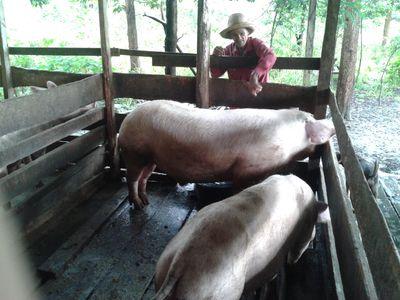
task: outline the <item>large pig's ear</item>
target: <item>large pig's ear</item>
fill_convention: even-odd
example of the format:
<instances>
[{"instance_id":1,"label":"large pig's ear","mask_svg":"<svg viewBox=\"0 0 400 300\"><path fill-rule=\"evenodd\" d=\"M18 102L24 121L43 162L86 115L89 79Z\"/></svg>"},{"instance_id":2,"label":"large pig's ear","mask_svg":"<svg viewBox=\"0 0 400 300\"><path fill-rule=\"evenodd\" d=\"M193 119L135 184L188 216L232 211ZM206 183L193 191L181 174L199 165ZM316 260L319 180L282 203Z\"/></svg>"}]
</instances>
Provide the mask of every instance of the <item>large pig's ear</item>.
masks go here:
<instances>
[{"instance_id":1,"label":"large pig's ear","mask_svg":"<svg viewBox=\"0 0 400 300\"><path fill-rule=\"evenodd\" d=\"M326 203L319 201L317 201L317 213L318 211L317 223L326 223L330 221L331 220L329 211L328 206Z\"/></svg>"},{"instance_id":2,"label":"large pig's ear","mask_svg":"<svg viewBox=\"0 0 400 300\"><path fill-rule=\"evenodd\" d=\"M333 124L332 121L324 119L325 120L315 120L307 121L305 125L306 133L311 143L316 145L323 144L328 141L331 136L335 133L335 129Z\"/></svg>"},{"instance_id":3,"label":"large pig's ear","mask_svg":"<svg viewBox=\"0 0 400 300\"><path fill-rule=\"evenodd\" d=\"M49 82L48 80L46 84L48 89L51 89L57 87L57 86L54 82L50 81Z\"/></svg>"}]
</instances>

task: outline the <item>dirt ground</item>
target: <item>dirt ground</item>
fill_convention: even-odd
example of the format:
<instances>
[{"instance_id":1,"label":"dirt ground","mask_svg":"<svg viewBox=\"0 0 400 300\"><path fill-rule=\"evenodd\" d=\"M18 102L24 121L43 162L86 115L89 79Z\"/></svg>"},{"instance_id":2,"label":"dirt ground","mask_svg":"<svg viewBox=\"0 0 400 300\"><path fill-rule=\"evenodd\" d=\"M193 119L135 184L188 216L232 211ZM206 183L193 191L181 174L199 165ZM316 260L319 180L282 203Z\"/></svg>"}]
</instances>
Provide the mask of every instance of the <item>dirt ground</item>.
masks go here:
<instances>
[{"instance_id":1,"label":"dirt ground","mask_svg":"<svg viewBox=\"0 0 400 300\"><path fill-rule=\"evenodd\" d=\"M354 147L357 153L363 157L371 160L378 159L380 164L380 170L384 172L396 175L400 175L400 102L395 100L389 99L382 100L379 106L378 99L362 99L361 96L356 96L353 100L353 104L351 110L351 120L346 122L346 126L350 135Z\"/></svg>"}]
</instances>

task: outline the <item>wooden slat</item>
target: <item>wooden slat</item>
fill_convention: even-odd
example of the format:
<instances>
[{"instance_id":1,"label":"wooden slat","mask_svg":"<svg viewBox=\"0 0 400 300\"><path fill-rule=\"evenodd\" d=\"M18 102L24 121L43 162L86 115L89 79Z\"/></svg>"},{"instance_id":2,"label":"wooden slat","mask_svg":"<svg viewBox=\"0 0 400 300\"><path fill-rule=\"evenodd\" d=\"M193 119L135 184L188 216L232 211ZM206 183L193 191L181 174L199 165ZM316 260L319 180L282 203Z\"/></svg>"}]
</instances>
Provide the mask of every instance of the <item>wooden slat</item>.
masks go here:
<instances>
[{"instance_id":1,"label":"wooden slat","mask_svg":"<svg viewBox=\"0 0 400 300\"><path fill-rule=\"evenodd\" d=\"M105 103L106 119L108 161L110 165L112 174L116 177L119 169L119 157L116 145L116 136L115 117L113 97L113 76L111 60L111 54L108 29L108 11L107 0L99 0L99 20L100 24L101 46L103 73L103 91Z\"/></svg>"},{"instance_id":2,"label":"wooden slat","mask_svg":"<svg viewBox=\"0 0 400 300\"><path fill-rule=\"evenodd\" d=\"M263 90L259 93L257 97L250 95L242 82L231 80L213 78L210 83L210 105L225 105L239 107L281 108L288 107L301 107L308 111L313 108L316 88L314 87L288 86L290 85L268 83L263 85ZM114 73L114 79L116 95L117 98L129 97L139 99L153 100L154 99L169 99L182 102L195 103L195 79L192 77L179 77L155 75L145 75ZM134 88L140 85L140 89ZM326 104L329 98L325 98Z\"/></svg>"},{"instance_id":3,"label":"wooden slat","mask_svg":"<svg viewBox=\"0 0 400 300\"><path fill-rule=\"evenodd\" d=\"M3 1L0 1L0 52L1 62L2 76L5 80L2 82L4 94L4 99L15 97L15 92L13 88L13 85L11 73L9 57L9 50L7 42L6 26L5 21L4 10L3 5Z\"/></svg>"},{"instance_id":4,"label":"wooden slat","mask_svg":"<svg viewBox=\"0 0 400 300\"><path fill-rule=\"evenodd\" d=\"M103 98L103 93L101 88L102 84L102 79L100 75L96 75L82 80L30 95L7 100L0 103L0 120L2 120L0 124L0 136L17 130L59 118L69 113L74 111L80 107L86 105Z\"/></svg>"},{"instance_id":5,"label":"wooden slat","mask_svg":"<svg viewBox=\"0 0 400 300\"><path fill-rule=\"evenodd\" d=\"M334 289L333 294L333 299L344 300L345 297L341 275L337 252L336 251L336 246L334 234L332 224L329 222L322 227L325 237L325 246L327 250L330 260L327 262L329 270L332 274L333 280L334 280L333 285ZM329 205L328 201L328 197L326 184L325 177L323 171L322 166L320 166L320 175L319 173L320 182L318 186L318 200L326 203Z\"/></svg>"},{"instance_id":6,"label":"wooden slat","mask_svg":"<svg viewBox=\"0 0 400 300\"><path fill-rule=\"evenodd\" d=\"M16 67L11 67L11 72L13 80L14 87L25 86L31 86L46 87L46 83L49 79L58 85L65 84L81 80L88 77L95 75L93 74L78 74L63 72L53 71L35 70Z\"/></svg>"},{"instance_id":7,"label":"wooden slat","mask_svg":"<svg viewBox=\"0 0 400 300\"><path fill-rule=\"evenodd\" d=\"M45 272L51 272L56 278L64 271L67 266L91 240L100 229L116 211L121 205L128 195L126 189L122 189L105 203L102 206L83 226L58 248L58 250L49 257L38 269Z\"/></svg>"},{"instance_id":8,"label":"wooden slat","mask_svg":"<svg viewBox=\"0 0 400 300\"><path fill-rule=\"evenodd\" d=\"M318 83L317 90L320 91L324 90L329 89L334 61L335 50L336 42L336 33L337 29L338 19L340 4L340 0L329 0L328 2L327 13L323 43L321 55L321 66L319 72ZM321 119L325 117L326 113L326 105L318 105L316 102L316 109L314 114L317 119ZM321 102L317 96L317 102Z\"/></svg>"},{"instance_id":9,"label":"wooden slat","mask_svg":"<svg viewBox=\"0 0 400 300\"><path fill-rule=\"evenodd\" d=\"M68 162L74 162L97 146L104 142L105 130L104 125L98 128L69 143L62 146L44 155L20 169L0 179L0 192L4 197L6 199L11 199L37 183L42 177L49 175L59 168L66 166Z\"/></svg>"},{"instance_id":10,"label":"wooden slat","mask_svg":"<svg viewBox=\"0 0 400 300\"><path fill-rule=\"evenodd\" d=\"M196 79L196 103L198 107L206 108L210 106L209 89L209 79L210 65L209 50L210 28L208 8L207 0L198 0L198 16L197 47L196 66L197 70Z\"/></svg>"},{"instance_id":11,"label":"wooden slat","mask_svg":"<svg viewBox=\"0 0 400 300\"><path fill-rule=\"evenodd\" d=\"M323 166L326 183L327 192L333 230L335 237L336 248L340 266L342 281L345 294L347 299L378 299L365 251L363 246L359 229L357 225L357 221L350 202L346 195L344 186L339 177L338 165L331 141L323 146Z\"/></svg>"},{"instance_id":12,"label":"wooden slat","mask_svg":"<svg viewBox=\"0 0 400 300\"><path fill-rule=\"evenodd\" d=\"M351 199L357 218L365 249L379 296L382 299L400 299L400 257L397 251L386 222L370 190L357 159L355 152L348 134L343 120L338 109L334 95L330 96L330 107L333 121L336 129L336 133L347 180L351 194Z\"/></svg>"},{"instance_id":13,"label":"wooden slat","mask_svg":"<svg viewBox=\"0 0 400 300\"><path fill-rule=\"evenodd\" d=\"M97 108L57 126L50 128L44 127L44 130L39 130L42 128L35 128L27 133L27 139L26 137L21 140L16 142L4 149L2 148L6 145L0 145L0 165L4 166L14 162L27 156L67 136L68 135L104 119L104 108Z\"/></svg>"},{"instance_id":14,"label":"wooden slat","mask_svg":"<svg viewBox=\"0 0 400 300\"><path fill-rule=\"evenodd\" d=\"M39 190L16 209L16 213L24 232L28 235L53 217L57 216L57 212L61 210L69 210L85 199L70 197L77 192L81 186L101 173L104 168L104 163L105 151L104 147L100 147L77 163L76 165L71 167L60 175L55 181Z\"/></svg>"},{"instance_id":15,"label":"wooden slat","mask_svg":"<svg viewBox=\"0 0 400 300\"><path fill-rule=\"evenodd\" d=\"M319 70L320 66L320 58L288 57L278 57L272 69L308 70ZM259 59L260 58L251 56L247 57L229 57L213 56L210 56L210 67L223 68L225 69L230 68L255 67ZM193 54L182 54L174 56L170 54L163 54L155 55L152 58L152 64L155 66L166 66L189 67L196 67L196 56Z\"/></svg>"}]
</instances>

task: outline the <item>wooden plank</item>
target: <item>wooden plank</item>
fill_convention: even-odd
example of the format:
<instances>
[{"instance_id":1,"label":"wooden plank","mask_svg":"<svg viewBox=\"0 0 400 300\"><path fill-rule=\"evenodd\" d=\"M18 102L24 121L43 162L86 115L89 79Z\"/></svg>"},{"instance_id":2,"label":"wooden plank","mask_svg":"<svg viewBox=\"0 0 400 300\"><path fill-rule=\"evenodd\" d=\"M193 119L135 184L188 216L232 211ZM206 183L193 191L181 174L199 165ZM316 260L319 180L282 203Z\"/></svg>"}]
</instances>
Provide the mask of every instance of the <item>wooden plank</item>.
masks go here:
<instances>
[{"instance_id":1,"label":"wooden plank","mask_svg":"<svg viewBox=\"0 0 400 300\"><path fill-rule=\"evenodd\" d=\"M391 201L390 197L387 196L382 186L383 185L379 185L378 190L378 196L376 199L378 205L381 211L384 216L390 231L395 244L398 251L400 251L400 217L396 208Z\"/></svg>"},{"instance_id":2,"label":"wooden plank","mask_svg":"<svg viewBox=\"0 0 400 300\"><path fill-rule=\"evenodd\" d=\"M4 81L2 81L4 96L5 99L15 97L15 92L13 88L12 78L11 73L9 57L9 50L7 42L6 26L3 5L3 1L0 1L0 54L1 60L2 78L4 78Z\"/></svg>"},{"instance_id":3,"label":"wooden plank","mask_svg":"<svg viewBox=\"0 0 400 300\"><path fill-rule=\"evenodd\" d=\"M93 74L78 74L63 72L53 71L35 70L16 67L11 67L11 72L13 80L14 87L25 86L31 86L46 87L46 82L50 80L58 85L62 85L83 79L95 75Z\"/></svg>"},{"instance_id":4,"label":"wooden plank","mask_svg":"<svg viewBox=\"0 0 400 300\"><path fill-rule=\"evenodd\" d=\"M328 3L323 43L321 55L321 64L319 72L317 91L329 89L330 85L331 77L334 61L335 50L336 42L336 36L340 4L340 0L329 0ZM321 102L317 94L316 105L317 105L314 114L317 119L323 119L326 114L326 105L318 105L318 102Z\"/></svg>"},{"instance_id":5,"label":"wooden plank","mask_svg":"<svg viewBox=\"0 0 400 300\"><path fill-rule=\"evenodd\" d=\"M323 146L323 153L322 157L324 174L326 182L327 193L333 231L335 236L335 243L340 267L343 286L346 298L351 299L378 299L366 254L362 242L360 233L350 200L347 197L344 186L339 177L338 165L331 141Z\"/></svg>"},{"instance_id":6,"label":"wooden plank","mask_svg":"<svg viewBox=\"0 0 400 300\"><path fill-rule=\"evenodd\" d=\"M97 108L57 126L40 131L40 128L33 128L38 130L27 132L28 137L16 142L4 149L2 148L6 145L0 145L0 165L4 166L23 158L39 150L46 147L55 142L77 131L104 119L104 108ZM0 140L2 140L1 136Z\"/></svg>"},{"instance_id":7,"label":"wooden plank","mask_svg":"<svg viewBox=\"0 0 400 300\"><path fill-rule=\"evenodd\" d=\"M207 108L210 106L209 88L210 59L209 54L210 30L210 26L207 0L200 0L198 1L197 40L197 47L196 66L197 70L196 79L196 103L198 107Z\"/></svg>"},{"instance_id":8,"label":"wooden plank","mask_svg":"<svg viewBox=\"0 0 400 300\"><path fill-rule=\"evenodd\" d=\"M308 11L307 28L306 39L305 56L308 57L313 57L314 41L315 32L316 14L317 0L309 0L309 7ZM306 69L303 73L303 85L305 86L309 86L310 84L311 71Z\"/></svg>"},{"instance_id":9,"label":"wooden plank","mask_svg":"<svg viewBox=\"0 0 400 300\"><path fill-rule=\"evenodd\" d=\"M84 225L59 247L57 251L50 256L38 269L45 272L51 272L53 276L58 277L66 268L69 263L74 259L99 231L102 227L116 211L126 199L128 194L126 189L122 189L110 199L107 199L107 201Z\"/></svg>"},{"instance_id":10,"label":"wooden plank","mask_svg":"<svg viewBox=\"0 0 400 300\"><path fill-rule=\"evenodd\" d=\"M68 162L74 162L97 146L104 142L104 125L98 128L67 144L63 145L56 149L42 156L24 167L19 169L5 177L0 179L0 193L2 193L5 199L11 199L37 183L41 178L51 174L58 168L62 168L68 164Z\"/></svg>"},{"instance_id":11,"label":"wooden plank","mask_svg":"<svg viewBox=\"0 0 400 300\"><path fill-rule=\"evenodd\" d=\"M287 57L278 57L276 62L273 67L273 69L303 70L319 70L320 66L320 58ZM160 53L162 54L152 56L152 64L155 66L165 66L188 67L196 67L196 56L193 54L187 54L173 55L165 53ZM256 66L259 58L255 56L239 57L235 57L223 56L225 57L210 55L210 67L223 68L233 68L252 67Z\"/></svg>"},{"instance_id":12,"label":"wooden plank","mask_svg":"<svg viewBox=\"0 0 400 300\"><path fill-rule=\"evenodd\" d=\"M50 281L42 287L42 291L44 295L53 299L73 299L77 298L84 299L90 296L93 300L99 298L138 299L135 295L140 295L153 274L155 263L165 245L176 233L185 219L189 209L188 204L184 201L186 194L172 187L166 188L154 185L149 188L150 204L144 211L131 210L126 202L95 237L83 250L81 254L72 262L60 278L54 281Z\"/></svg>"},{"instance_id":13,"label":"wooden plank","mask_svg":"<svg viewBox=\"0 0 400 300\"><path fill-rule=\"evenodd\" d=\"M72 83L60 86L53 89L47 90L27 96L20 97L3 101L0 104L0 118L2 121L0 124L0 136L17 130L59 118L78 109L78 108L103 98L102 91L99 87L102 85L102 79L100 75L97 75Z\"/></svg>"},{"instance_id":14,"label":"wooden plank","mask_svg":"<svg viewBox=\"0 0 400 300\"><path fill-rule=\"evenodd\" d=\"M277 108L292 107L300 107L306 110L310 110L314 104L316 87L311 87L293 86L289 85L268 83L263 85L263 90L255 97L249 94L242 81L212 78L210 82L210 105L224 105L238 107ZM156 75L145 75L114 73L114 80L116 95L114 95L118 98L130 97L131 98L151 100L156 99L169 99L182 102L195 103L195 79L192 77L179 77ZM325 103L328 103L328 98L324 98ZM138 86L142 87L140 89L134 88Z\"/></svg>"},{"instance_id":15,"label":"wooden plank","mask_svg":"<svg viewBox=\"0 0 400 300\"><path fill-rule=\"evenodd\" d=\"M79 203L82 199L71 197L75 192L79 190L80 186L102 172L104 168L104 162L105 152L104 147L100 147L77 163L76 165L71 167L60 175L57 179L50 184L38 190L34 195L30 197L21 205L14 210L25 233L28 234L39 227L52 218L56 216L58 211L70 209Z\"/></svg>"},{"instance_id":16,"label":"wooden plank","mask_svg":"<svg viewBox=\"0 0 400 300\"><path fill-rule=\"evenodd\" d=\"M100 24L101 46L103 73L103 91L105 102L106 120L108 160L113 176L116 177L119 169L119 157L116 145L116 136L115 117L113 97L113 90L112 92L113 84L113 76L111 60L111 54L108 29L108 11L107 0L99 0L99 18Z\"/></svg>"},{"instance_id":17,"label":"wooden plank","mask_svg":"<svg viewBox=\"0 0 400 300\"><path fill-rule=\"evenodd\" d=\"M346 176L351 195L351 199L357 218L364 245L380 299L400 299L400 257L390 233L388 226L371 192L357 159L355 152L348 134L343 120L338 109L333 93L330 98L330 108L332 117L336 130L336 134L343 164L345 168Z\"/></svg>"},{"instance_id":18,"label":"wooden plank","mask_svg":"<svg viewBox=\"0 0 400 300\"><path fill-rule=\"evenodd\" d=\"M322 229L325 236L325 246L329 257L329 261L327 261L329 272L331 273L333 280L333 289L332 294L329 295L328 299L333 299L344 300L345 298L344 290L341 275L339 262L337 253L336 248L335 238L331 222L326 223ZM320 168L320 172L319 176L320 180L317 193L319 201L323 201L329 205L328 201L328 197L326 183L324 173L321 165Z\"/></svg>"}]
</instances>

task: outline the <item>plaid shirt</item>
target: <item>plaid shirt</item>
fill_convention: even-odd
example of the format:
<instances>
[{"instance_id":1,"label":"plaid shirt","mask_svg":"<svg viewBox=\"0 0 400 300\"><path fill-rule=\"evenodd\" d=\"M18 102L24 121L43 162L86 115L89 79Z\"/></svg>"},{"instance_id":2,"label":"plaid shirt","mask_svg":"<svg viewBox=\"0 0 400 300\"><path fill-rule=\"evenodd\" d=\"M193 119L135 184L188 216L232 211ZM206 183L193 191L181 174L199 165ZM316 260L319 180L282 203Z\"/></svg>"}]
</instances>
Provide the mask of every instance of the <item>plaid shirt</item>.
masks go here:
<instances>
[{"instance_id":1,"label":"plaid shirt","mask_svg":"<svg viewBox=\"0 0 400 300\"><path fill-rule=\"evenodd\" d=\"M264 42L259 39L251 37L248 37L248 39L242 53L240 53L234 43L229 44L224 50L224 55L229 56L255 56L259 57L259 61L255 69L259 77L259 82L264 83L268 81L269 77L269 71L272 67L276 61L276 57L271 48L267 47ZM249 81L251 73L254 69L250 68L225 69L215 68L210 68L211 76L215 78L223 75L227 70L229 79L238 80L244 80Z\"/></svg>"}]
</instances>

